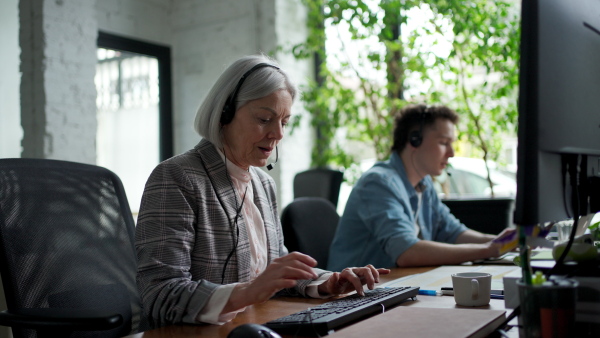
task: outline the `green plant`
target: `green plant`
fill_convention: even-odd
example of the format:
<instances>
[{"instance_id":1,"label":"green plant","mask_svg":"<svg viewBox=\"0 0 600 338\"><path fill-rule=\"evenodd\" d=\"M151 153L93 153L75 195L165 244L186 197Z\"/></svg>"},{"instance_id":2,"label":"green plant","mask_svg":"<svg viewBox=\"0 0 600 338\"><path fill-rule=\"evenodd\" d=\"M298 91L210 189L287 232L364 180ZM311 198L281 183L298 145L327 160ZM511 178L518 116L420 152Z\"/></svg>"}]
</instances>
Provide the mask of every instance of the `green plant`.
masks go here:
<instances>
[{"instance_id":1,"label":"green plant","mask_svg":"<svg viewBox=\"0 0 600 338\"><path fill-rule=\"evenodd\" d=\"M600 222L596 222L588 227L595 241L600 241Z\"/></svg>"},{"instance_id":2,"label":"green plant","mask_svg":"<svg viewBox=\"0 0 600 338\"><path fill-rule=\"evenodd\" d=\"M458 137L462 142L473 145L473 155L498 162L504 136L516 135L517 108L519 31L518 9L513 1L459 0L433 0L429 1L399 0L366 1L360 0L304 0L309 12L308 26L311 30L306 42L291 49L297 58L315 57L319 60L317 80L303 89L303 100L317 134L312 156L312 166L352 167L359 155L355 150L364 148L344 146L366 144L376 159L383 159L389 156L393 115L407 103L446 104L461 114ZM340 34L348 34L351 40L336 51L326 50L325 23ZM422 21L413 29L407 28L416 13L422 14ZM346 134L339 138L341 130Z\"/></svg>"}]
</instances>

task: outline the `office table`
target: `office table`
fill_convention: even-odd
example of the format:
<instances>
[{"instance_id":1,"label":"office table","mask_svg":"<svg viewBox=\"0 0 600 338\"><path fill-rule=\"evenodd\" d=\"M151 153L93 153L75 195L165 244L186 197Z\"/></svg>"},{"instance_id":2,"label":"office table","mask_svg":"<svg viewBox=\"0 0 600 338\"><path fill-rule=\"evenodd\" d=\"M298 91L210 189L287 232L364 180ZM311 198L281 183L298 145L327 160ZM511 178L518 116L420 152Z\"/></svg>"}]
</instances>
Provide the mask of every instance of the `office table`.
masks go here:
<instances>
[{"instance_id":1,"label":"office table","mask_svg":"<svg viewBox=\"0 0 600 338\"><path fill-rule=\"evenodd\" d=\"M145 338L168 337L172 338L183 337L227 337L228 333L239 325L247 323L264 323L271 320L294 313L325 302L327 300L292 297L283 297L273 299L261 304L257 304L247 307L245 311L238 314L234 320L223 325L173 325L147 331L129 336L131 338ZM404 302L400 306L420 307L431 308L460 308L455 304L453 296L418 296L416 301L409 300ZM380 284L389 281L406 276L429 271L437 267L415 267L413 268L398 268L392 269L391 273L384 276L380 276ZM482 307L482 309L505 310L503 299L491 299L489 305Z\"/></svg>"}]
</instances>

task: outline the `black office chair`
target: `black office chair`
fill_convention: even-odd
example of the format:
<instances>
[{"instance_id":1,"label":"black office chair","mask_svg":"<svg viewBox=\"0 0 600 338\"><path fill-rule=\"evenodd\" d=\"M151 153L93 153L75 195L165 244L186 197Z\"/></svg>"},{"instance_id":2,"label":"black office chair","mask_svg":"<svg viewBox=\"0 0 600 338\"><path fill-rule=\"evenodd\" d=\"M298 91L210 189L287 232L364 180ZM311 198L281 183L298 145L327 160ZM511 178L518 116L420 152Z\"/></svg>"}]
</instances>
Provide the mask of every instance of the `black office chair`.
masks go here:
<instances>
[{"instance_id":1,"label":"black office chair","mask_svg":"<svg viewBox=\"0 0 600 338\"><path fill-rule=\"evenodd\" d=\"M294 178L293 186L294 198L303 197L321 197L327 199L332 202L335 207L337 207L340 189L344 174L341 171L327 168L314 168L298 173Z\"/></svg>"},{"instance_id":2,"label":"black office chair","mask_svg":"<svg viewBox=\"0 0 600 338\"><path fill-rule=\"evenodd\" d=\"M290 252L297 251L307 254L317 260L317 267L324 269L326 268L329 252L329 248L332 241L340 218L333 204L326 199L319 197L301 197L294 200L283 209L281 218L284 237L284 243Z\"/></svg>"},{"instance_id":3,"label":"black office chair","mask_svg":"<svg viewBox=\"0 0 600 338\"><path fill-rule=\"evenodd\" d=\"M14 337L120 337L137 331L141 313L139 296L136 285L136 257L134 247L134 223L122 184L118 177L107 169L91 165L54 160L34 159L0 159L0 270L8 309L0 313L0 325L11 326Z\"/></svg>"}]
</instances>

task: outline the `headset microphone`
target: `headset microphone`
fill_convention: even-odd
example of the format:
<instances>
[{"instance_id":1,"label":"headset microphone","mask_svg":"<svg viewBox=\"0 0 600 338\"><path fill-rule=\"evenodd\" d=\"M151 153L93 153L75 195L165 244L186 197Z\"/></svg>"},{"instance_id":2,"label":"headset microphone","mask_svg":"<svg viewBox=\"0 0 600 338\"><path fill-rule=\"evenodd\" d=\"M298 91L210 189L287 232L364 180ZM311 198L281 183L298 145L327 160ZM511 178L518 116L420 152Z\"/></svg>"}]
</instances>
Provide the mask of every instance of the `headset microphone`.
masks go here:
<instances>
[{"instance_id":1,"label":"headset microphone","mask_svg":"<svg viewBox=\"0 0 600 338\"><path fill-rule=\"evenodd\" d=\"M276 145L276 157L275 162L268 165L267 164L267 168L269 171L273 169L275 164L277 163L278 159L278 148Z\"/></svg>"}]
</instances>

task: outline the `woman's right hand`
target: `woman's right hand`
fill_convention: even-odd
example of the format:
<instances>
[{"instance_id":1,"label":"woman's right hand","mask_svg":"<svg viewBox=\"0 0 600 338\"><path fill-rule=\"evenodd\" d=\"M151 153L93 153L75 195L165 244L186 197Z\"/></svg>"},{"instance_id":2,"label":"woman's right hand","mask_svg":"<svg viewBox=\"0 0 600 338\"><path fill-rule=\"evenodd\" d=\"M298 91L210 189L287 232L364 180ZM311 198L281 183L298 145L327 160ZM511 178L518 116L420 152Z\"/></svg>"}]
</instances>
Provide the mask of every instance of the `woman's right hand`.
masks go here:
<instances>
[{"instance_id":1,"label":"woman's right hand","mask_svg":"<svg viewBox=\"0 0 600 338\"><path fill-rule=\"evenodd\" d=\"M318 263L312 257L298 252L293 252L289 254L273 260L259 276L251 282L238 284L232 292L228 302L223 310L224 313L238 310L246 306L267 301L277 292L285 288L290 288L295 286L298 280L315 279L318 277L312 269Z\"/></svg>"}]
</instances>

